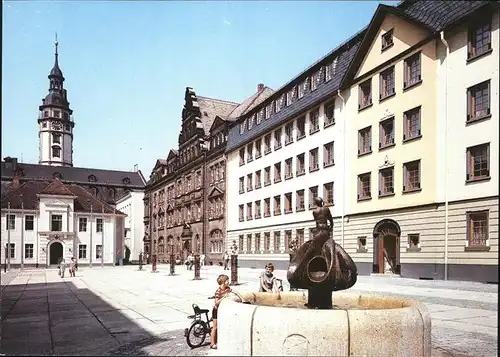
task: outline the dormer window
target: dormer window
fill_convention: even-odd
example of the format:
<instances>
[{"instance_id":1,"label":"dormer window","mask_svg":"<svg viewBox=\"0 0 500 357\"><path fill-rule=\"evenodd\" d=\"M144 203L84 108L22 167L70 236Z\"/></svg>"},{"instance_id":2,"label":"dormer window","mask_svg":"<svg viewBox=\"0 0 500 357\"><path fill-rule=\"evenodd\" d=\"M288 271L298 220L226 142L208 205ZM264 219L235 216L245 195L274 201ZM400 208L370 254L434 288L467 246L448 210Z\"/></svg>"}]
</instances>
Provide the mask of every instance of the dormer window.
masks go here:
<instances>
[{"instance_id":1,"label":"dormer window","mask_svg":"<svg viewBox=\"0 0 500 357\"><path fill-rule=\"evenodd\" d=\"M393 41L393 30L391 29L382 35L381 38L382 43L381 44L381 50L383 51L389 48L394 44Z\"/></svg>"},{"instance_id":2,"label":"dormer window","mask_svg":"<svg viewBox=\"0 0 500 357\"><path fill-rule=\"evenodd\" d=\"M255 119L255 115L250 116L247 120L248 120L248 130L249 130L253 127Z\"/></svg>"},{"instance_id":3,"label":"dormer window","mask_svg":"<svg viewBox=\"0 0 500 357\"><path fill-rule=\"evenodd\" d=\"M53 173L53 178L56 179L56 178L60 180L62 179L62 177L61 173L57 172Z\"/></svg>"},{"instance_id":4,"label":"dormer window","mask_svg":"<svg viewBox=\"0 0 500 357\"><path fill-rule=\"evenodd\" d=\"M246 119L244 120L240 123L240 134L243 134L245 129L246 123Z\"/></svg>"},{"instance_id":5,"label":"dormer window","mask_svg":"<svg viewBox=\"0 0 500 357\"><path fill-rule=\"evenodd\" d=\"M96 176L92 175L89 175L88 177L88 181L91 182L96 182L97 180Z\"/></svg>"},{"instance_id":6,"label":"dormer window","mask_svg":"<svg viewBox=\"0 0 500 357\"><path fill-rule=\"evenodd\" d=\"M111 189L108 189L108 196L110 199L114 199L115 195L115 190L113 188L109 188Z\"/></svg>"},{"instance_id":7,"label":"dormer window","mask_svg":"<svg viewBox=\"0 0 500 357\"><path fill-rule=\"evenodd\" d=\"M124 177L126 178L123 178L122 182L125 184L127 184L127 185L131 183L130 178L128 177Z\"/></svg>"}]
</instances>

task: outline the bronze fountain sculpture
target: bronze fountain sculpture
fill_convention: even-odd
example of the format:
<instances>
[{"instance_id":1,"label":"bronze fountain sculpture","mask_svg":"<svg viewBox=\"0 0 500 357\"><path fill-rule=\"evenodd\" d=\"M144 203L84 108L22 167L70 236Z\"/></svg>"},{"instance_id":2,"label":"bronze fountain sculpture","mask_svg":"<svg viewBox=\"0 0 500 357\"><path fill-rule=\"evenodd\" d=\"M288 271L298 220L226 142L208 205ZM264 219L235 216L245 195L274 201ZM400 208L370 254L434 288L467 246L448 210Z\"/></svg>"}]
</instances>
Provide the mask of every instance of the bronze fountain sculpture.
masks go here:
<instances>
[{"instance_id":1,"label":"bronze fountain sculpture","mask_svg":"<svg viewBox=\"0 0 500 357\"><path fill-rule=\"evenodd\" d=\"M333 307L332 302L332 292L349 289L357 282L357 269L355 263L342 247L333 240L333 218L328 207L324 207L322 198L316 196L315 203L317 207L313 212L313 216L316 222L316 227L313 238L306 242L300 247L295 255L290 262L287 274L287 278L291 286L302 289L308 289L308 300L306 306L311 309L330 309Z\"/></svg>"}]
</instances>

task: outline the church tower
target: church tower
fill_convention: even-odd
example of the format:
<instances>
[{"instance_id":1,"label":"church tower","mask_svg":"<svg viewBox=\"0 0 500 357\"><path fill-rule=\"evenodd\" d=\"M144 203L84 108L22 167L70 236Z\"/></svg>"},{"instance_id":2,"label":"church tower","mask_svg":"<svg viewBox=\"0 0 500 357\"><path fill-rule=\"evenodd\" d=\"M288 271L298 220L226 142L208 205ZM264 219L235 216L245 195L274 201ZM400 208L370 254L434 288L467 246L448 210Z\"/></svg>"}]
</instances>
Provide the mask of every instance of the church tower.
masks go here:
<instances>
[{"instance_id":1,"label":"church tower","mask_svg":"<svg viewBox=\"0 0 500 357\"><path fill-rule=\"evenodd\" d=\"M49 92L46 97L42 100L42 105L39 106L39 115L38 119L39 129L39 164L54 166L73 166L72 158L73 156L73 132L74 124L72 116L72 111L67 100L67 93L63 86L64 78L58 63L58 42L56 36L55 47L55 61L48 77L49 81Z\"/></svg>"}]
</instances>

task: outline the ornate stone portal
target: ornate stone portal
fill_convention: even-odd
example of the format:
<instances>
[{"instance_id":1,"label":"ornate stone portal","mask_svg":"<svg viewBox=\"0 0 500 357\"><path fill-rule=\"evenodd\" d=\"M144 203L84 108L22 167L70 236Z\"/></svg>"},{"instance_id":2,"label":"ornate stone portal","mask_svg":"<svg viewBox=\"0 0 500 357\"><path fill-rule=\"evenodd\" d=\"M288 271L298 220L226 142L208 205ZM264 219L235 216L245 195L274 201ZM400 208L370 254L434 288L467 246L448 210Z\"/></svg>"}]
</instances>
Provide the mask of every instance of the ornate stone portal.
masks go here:
<instances>
[{"instance_id":1,"label":"ornate stone portal","mask_svg":"<svg viewBox=\"0 0 500 357\"><path fill-rule=\"evenodd\" d=\"M299 248L296 254L291 260L287 274L287 278L291 286L308 290L308 298L307 307L313 309L332 309L332 291L336 291L348 289L356 283L357 277L357 269L355 264L351 258L340 245L336 244L332 237L333 223L333 218L328 207L324 207L322 198L318 197L314 200L317 207L312 213L316 222L316 228L313 239L306 242Z\"/></svg>"}]
</instances>

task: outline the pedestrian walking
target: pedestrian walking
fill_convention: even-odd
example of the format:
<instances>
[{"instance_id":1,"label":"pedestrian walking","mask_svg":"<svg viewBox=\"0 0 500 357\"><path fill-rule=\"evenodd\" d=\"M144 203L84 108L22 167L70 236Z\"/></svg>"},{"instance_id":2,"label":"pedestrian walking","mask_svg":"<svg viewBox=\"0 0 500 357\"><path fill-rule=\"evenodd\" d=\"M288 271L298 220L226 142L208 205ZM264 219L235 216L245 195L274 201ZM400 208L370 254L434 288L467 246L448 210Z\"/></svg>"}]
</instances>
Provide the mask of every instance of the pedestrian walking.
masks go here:
<instances>
[{"instance_id":1,"label":"pedestrian walking","mask_svg":"<svg viewBox=\"0 0 500 357\"><path fill-rule=\"evenodd\" d=\"M223 257L224 263L224 270L229 270L229 263L230 257L228 251L226 250Z\"/></svg>"},{"instance_id":2,"label":"pedestrian walking","mask_svg":"<svg viewBox=\"0 0 500 357\"><path fill-rule=\"evenodd\" d=\"M61 259L60 268L60 274L61 278L64 278L66 267L67 266L66 262L64 258Z\"/></svg>"},{"instance_id":3,"label":"pedestrian walking","mask_svg":"<svg viewBox=\"0 0 500 357\"><path fill-rule=\"evenodd\" d=\"M76 267L76 260L73 256L71 259L69 271L70 275L70 277L75 277Z\"/></svg>"}]
</instances>

